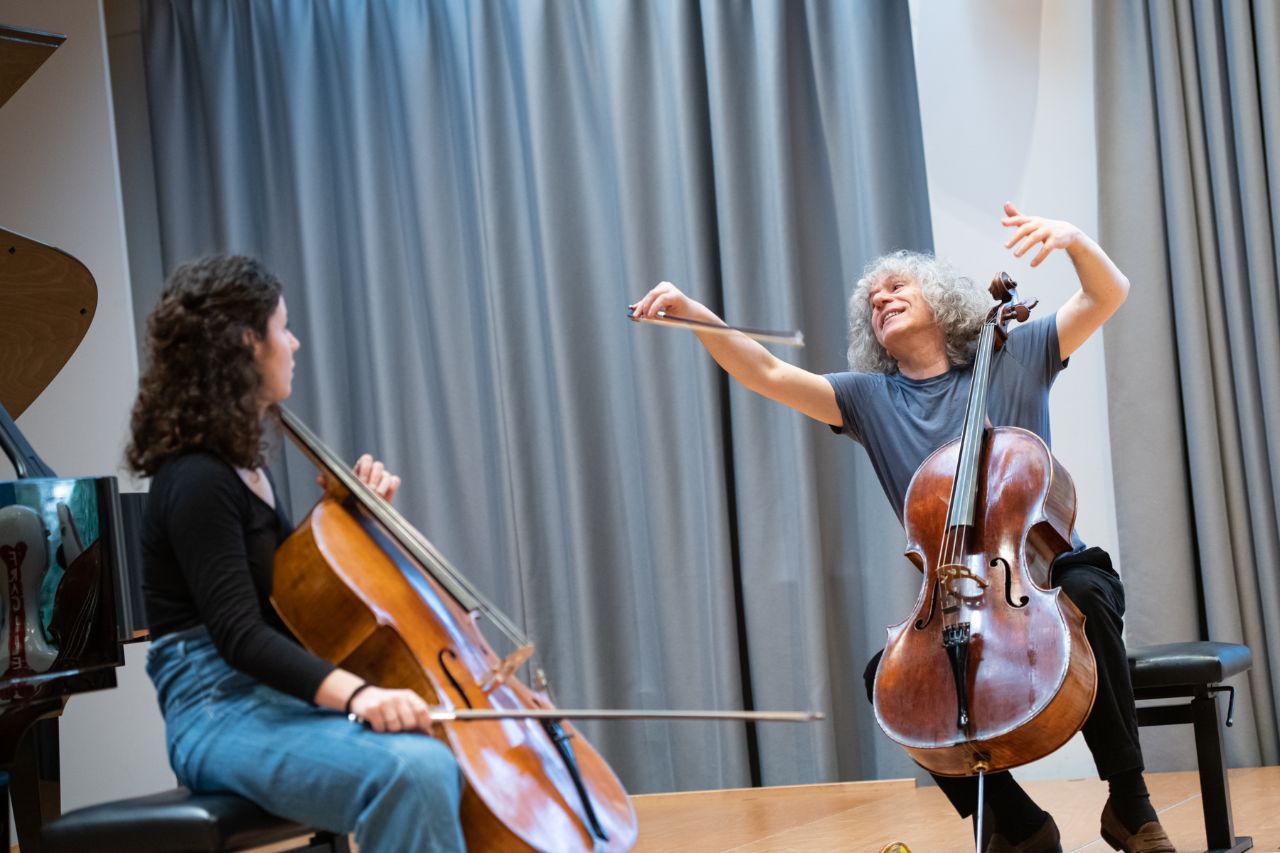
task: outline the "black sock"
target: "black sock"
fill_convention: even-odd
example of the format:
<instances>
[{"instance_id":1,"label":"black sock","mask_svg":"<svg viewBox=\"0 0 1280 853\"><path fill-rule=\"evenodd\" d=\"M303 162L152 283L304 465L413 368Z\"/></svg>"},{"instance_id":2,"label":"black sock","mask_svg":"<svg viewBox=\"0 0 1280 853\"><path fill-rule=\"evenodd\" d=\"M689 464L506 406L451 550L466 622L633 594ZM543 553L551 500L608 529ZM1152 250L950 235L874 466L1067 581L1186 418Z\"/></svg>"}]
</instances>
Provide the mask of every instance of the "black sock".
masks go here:
<instances>
[{"instance_id":1,"label":"black sock","mask_svg":"<svg viewBox=\"0 0 1280 853\"><path fill-rule=\"evenodd\" d=\"M1150 802L1149 795L1141 768L1120 773L1107 780L1109 785L1109 802L1115 815L1131 833L1136 833L1144 823L1158 821L1158 817Z\"/></svg>"},{"instance_id":2,"label":"black sock","mask_svg":"<svg viewBox=\"0 0 1280 853\"><path fill-rule=\"evenodd\" d=\"M1018 844L1030 837L1042 827L1048 816L1046 812L1037 806L1008 772L987 776L985 797L994 815L996 831L1012 844Z\"/></svg>"}]
</instances>

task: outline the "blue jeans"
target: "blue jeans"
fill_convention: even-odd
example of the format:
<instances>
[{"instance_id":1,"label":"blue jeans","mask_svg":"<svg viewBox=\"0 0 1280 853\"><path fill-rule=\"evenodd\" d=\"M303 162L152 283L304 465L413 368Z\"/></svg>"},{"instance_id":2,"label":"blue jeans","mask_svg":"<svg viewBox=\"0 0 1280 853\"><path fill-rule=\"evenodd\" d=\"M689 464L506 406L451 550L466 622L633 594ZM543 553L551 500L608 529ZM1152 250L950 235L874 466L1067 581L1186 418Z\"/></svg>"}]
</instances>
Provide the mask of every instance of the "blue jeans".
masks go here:
<instances>
[{"instance_id":1,"label":"blue jeans","mask_svg":"<svg viewBox=\"0 0 1280 853\"><path fill-rule=\"evenodd\" d=\"M379 734L350 722L346 717L279 692L230 667L219 655L205 627L198 627L162 637L151 646L146 668L156 688L165 724L169 761L180 783L197 792L230 791L253 801L269 812L314 827L339 833L353 832L362 853L402 853L409 851L461 851L465 849L458 816L463 782L452 752L436 739L419 733Z\"/></svg>"}]
</instances>

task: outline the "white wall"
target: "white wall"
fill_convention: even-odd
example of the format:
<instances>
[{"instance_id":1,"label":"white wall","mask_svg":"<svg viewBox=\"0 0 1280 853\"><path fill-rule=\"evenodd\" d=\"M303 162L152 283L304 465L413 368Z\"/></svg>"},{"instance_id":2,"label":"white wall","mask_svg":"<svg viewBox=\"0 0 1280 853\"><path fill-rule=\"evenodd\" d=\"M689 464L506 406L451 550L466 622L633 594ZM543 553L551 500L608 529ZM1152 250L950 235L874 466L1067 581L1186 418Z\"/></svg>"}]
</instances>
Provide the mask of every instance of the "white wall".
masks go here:
<instances>
[{"instance_id":1,"label":"white wall","mask_svg":"<svg viewBox=\"0 0 1280 853\"><path fill-rule=\"evenodd\" d=\"M66 251L84 262L96 279L99 291L98 310L85 340L56 379L17 423L52 468L63 476L118 474L137 377L137 359L103 21L98 0L0 0L0 23L67 34L67 40L0 111L0 162L4 181L0 185L0 225ZM164 753L163 728L151 686L142 668L145 646L127 646L128 665L118 672L118 689L72 697L61 723L63 806L68 809L117 797L154 792L175 784ZM6 463L0 463L0 480L11 477Z\"/></svg>"},{"instance_id":2,"label":"white wall","mask_svg":"<svg viewBox=\"0 0 1280 853\"><path fill-rule=\"evenodd\" d=\"M1003 201L1012 200L1024 212L1069 220L1091 235L1097 234L1097 175L1094 127L1091 4L1067 0L912 0L914 43L936 253L983 283L1003 269L1018 282L1023 296L1039 296L1038 314L1056 310L1078 286L1070 261L1060 252L1033 271L1028 264L1034 252L1016 260L1004 246L1008 231L1000 225ZM1077 527L1085 541L1117 553L1117 544L1102 337L1099 333L1071 358L1069 368L1058 378L1050 401L1054 451L1075 480L1079 504ZM1094 764L1079 735L1066 749L1018 773L1026 778L1057 778L1095 775Z\"/></svg>"}]
</instances>

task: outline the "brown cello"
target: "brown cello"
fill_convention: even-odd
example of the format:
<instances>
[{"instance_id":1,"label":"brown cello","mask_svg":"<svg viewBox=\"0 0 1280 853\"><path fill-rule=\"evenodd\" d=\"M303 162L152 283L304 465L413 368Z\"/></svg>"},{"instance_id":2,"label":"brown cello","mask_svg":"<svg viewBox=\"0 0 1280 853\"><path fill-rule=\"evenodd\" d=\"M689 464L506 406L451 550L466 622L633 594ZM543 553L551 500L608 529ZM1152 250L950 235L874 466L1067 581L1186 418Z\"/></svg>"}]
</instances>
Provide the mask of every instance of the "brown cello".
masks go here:
<instances>
[{"instance_id":1,"label":"brown cello","mask_svg":"<svg viewBox=\"0 0 1280 853\"><path fill-rule=\"evenodd\" d=\"M555 711L545 695L526 686L514 676L533 648L504 616L490 606L419 532L363 483L294 416L282 409L281 419L287 433L325 474L327 491L305 520L277 551L271 600L289 628L311 651L382 687L412 689L439 710L436 735L450 747L467 781L460 813L469 851L594 851L617 853L631 849L637 836L637 818L626 791L603 758ZM517 650L504 659L495 653L478 629L475 616L482 611L516 642ZM498 719L455 722L466 711L487 712Z\"/></svg>"},{"instance_id":2,"label":"brown cello","mask_svg":"<svg viewBox=\"0 0 1280 853\"><path fill-rule=\"evenodd\" d=\"M888 639L874 685L874 711L881 728L927 770L943 776L979 775L1018 766L1054 752L1080 729L1091 710L1096 689L1096 665L1084 633L1084 617L1061 591L1048 586L1053 558L1070 549L1076 506L1074 483L1042 439L1028 430L988 425L986 403L993 355L1006 338L1005 325L1011 318L1023 322L1036 302L1019 303L1014 282L1003 273L991 282L992 296L1001 302L989 314L979 339L962 435L932 453L915 472L906 497L907 556L924 575L920 596L907 620L888 629Z\"/></svg>"},{"instance_id":3,"label":"brown cello","mask_svg":"<svg viewBox=\"0 0 1280 853\"><path fill-rule=\"evenodd\" d=\"M286 432L325 474L327 491L296 531L277 549L271 600L289 629L314 653L382 687L412 689L429 702L436 735L450 747L467 781L460 815L468 850L621 853L633 847L639 829L629 796L607 763L567 720L573 718L807 722L823 718L819 713L797 712L626 710L565 710L554 707L543 688L530 689L515 674L532 656L533 646L507 617L483 598L425 537L371 490L295 416L281 408L280 418ZM511 641L516 650L504 658L495 653L477 627L482 614Z\"/></svg>"}]
</instances>

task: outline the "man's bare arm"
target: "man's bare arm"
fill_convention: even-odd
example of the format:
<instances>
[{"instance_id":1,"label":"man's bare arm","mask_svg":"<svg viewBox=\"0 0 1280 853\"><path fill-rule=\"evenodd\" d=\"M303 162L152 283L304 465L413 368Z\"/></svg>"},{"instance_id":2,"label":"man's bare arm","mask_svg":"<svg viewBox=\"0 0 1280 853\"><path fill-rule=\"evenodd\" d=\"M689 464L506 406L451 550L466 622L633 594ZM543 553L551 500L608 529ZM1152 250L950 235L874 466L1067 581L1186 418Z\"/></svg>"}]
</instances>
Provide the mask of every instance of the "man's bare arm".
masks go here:
<instances>
[{"instance_id":1,"label":"man's bare arm","mask_svg":"<svg viewBox=\"0 0 1280 853\"><path fill-rule=\"evenodd\" d=\"M823 423L839 426L844 422L833 389L824 377L799 368L777 358L758 342L740 334L695 333L714 360L738 382L753 391L790 407ZM702 304L689 298L669 282L661 282L633 306L632 315L639 317L657 317L660 311L677 316L721 324L722 320Z\"/></svg>"},{"instance_id":2,"label":"man's bare arm","mask_svg":"<svg viewBox=\"0 0 1280 853\"><path fill-rule=\"evenodd\" d=\"M1075 268L1081 286L1057 312L1057 328L1061 358L1066 359L1080 348L1094 332L1104 324L1127 298L1129 281L1096 242L1075 226L1067 222L1020 214L1012 203L1006 203L1003 225L1017 229L1006 246L1014 249L1014 255L1020 257L1038 243L1041 249L1031 262L1032 267L1038 266L1054 249L1065 249Z\"/></svg>"}]
</instances>

